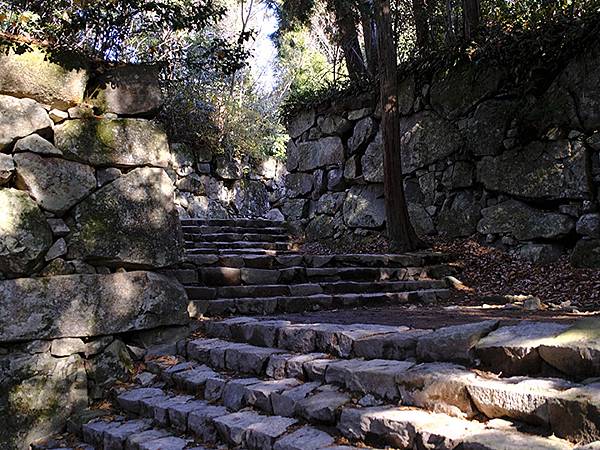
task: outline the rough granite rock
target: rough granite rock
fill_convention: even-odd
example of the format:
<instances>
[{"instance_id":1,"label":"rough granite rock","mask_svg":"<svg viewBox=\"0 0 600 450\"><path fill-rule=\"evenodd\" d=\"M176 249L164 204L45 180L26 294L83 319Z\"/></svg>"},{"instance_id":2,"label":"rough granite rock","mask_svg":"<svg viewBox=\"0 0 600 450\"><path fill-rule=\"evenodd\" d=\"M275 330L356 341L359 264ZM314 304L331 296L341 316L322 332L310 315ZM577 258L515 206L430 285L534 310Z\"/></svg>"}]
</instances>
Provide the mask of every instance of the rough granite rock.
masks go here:
<instances>
[{"instance_id":1,"label":"rough granite rock","mask_svg":"<svg viewBox=\"0 0 600 450\"><path fill-rule=\"evenodd\" d=\"M118 118L120 119L95 119L91 120L80 119L66 121L54 127L56 147L62 151L65 158L95 166L110 166L125 167L146 165L167 168L169 163L170 155L167 138L163 129L153 122L141 119Z\"/></svg>"},{"instance_id":2,"label":"rough granite rock","mask_svg":"<svg viewBox=\"0 0 600 450\"><path fill-rule=\"evenodd\" d=\"M31 99L21 99L4 95L0 95L0 151L8 147L16 140L27 136L33 133L49 129L54 125L43 107L35 101Z\"/></svg>"},{"instance_id":3,"label":"rough granite rock","mask_svg":"<svg viewBox=\"0 0 600 450\"><path fill-rule=\"evenodd\" d=\"M437 230L453 237L469 236L475 233L481 214L481 204L480 200L475 193L468 191L459 191L456 195L452 195L446 198L436 219L435 223Z\"/></svg>"},{"instance_id":4,"label":"rough granite rock","mask_svg":"<svg viewBox=\"0 0 600 450\"><path fill-rule=\"evenodd\" d=\"M463 144L462 139L458 131L451 123L430 111L426 111L401 119L400 127L402 139L401 143L402 161L402 169L405 174L413 172L430 164L445 158L460 150Z\"/></svg>"},{"instance_id":5,"label":"rough granite rock","mask_svg":"<svg viewBox=\"0 0 600 450\"><path fill-rule=\"evenodd\" d=\"M0 231L0 271L10 275L26 275L36 267L53 243L52 233L44 215L27 193L13 189L0 189Z\"/></svg>"},{"instance_id":6,"label":"rough granite rock","mask_svg":"<svg viewBox=\"0 0 600 450\"><path fill-rule=\"evenodd\" d=\"M34 153L16 153L13 158L16 166L16 185L19 189L28 191L35 201L44 209L60 215L63 214L85 197L96 187L96 181L94 169L84 164L53 157L42 157Z\"/></svg>"},{"instance_id":7,"label":"rough granite rock","mask_svg":"<svg viewBox=\"0 0 600 450\"><path fill-rule=\"evenodd\" d=\"M352 127L352 123L347 119L336 114L330 114L318 118L317 121L319 128L324 134L333 135L341 135L348 131Z\"/></svg>"},{"instance_id":8,"label":"rough granite rock","mask_svg":"<svg viewBox=\"0 0 600 450\"><path fill-rule=\"evenodd\" d=\"M298 147L299 156L298 171L311 171L318 168L333 166L342 167L344 160L344 147L340 137L327 137L314 141L302 142Z\"/></svg>"},{"instance_id":9,"label":"rough granite rock","mask_svg":"<svg viewBox=\"0 0 600 450\"><path fill-rule=\"evenodd\" d=\"M257 181L239 180L234 184L233 191L233 203L241 217L262 217L270 210L269 195L266 187L264 183Z\"/></svg>"},{"instance_id":10,"label":"rough granite rock","mask_svg":"<svg viewBox=\"0 0 600 450\"><path fill-rule=\"evenodd\" d=\"M0 93L22 97L29 97L58 109L64 109L82 102L88 79L88 73L84 63L72 68L64 67L48 59L48 55L36 49L18 55L11 51L7 55L3 52L0 56L0 66L2 70L0 74Z\"/></svg>"},{"instance_id":11,"label":"rough granite rock","mask_svg":"<svg viewBox=\"0 0 600 450\"><path fill-rule=\"evenodd\" d=\"M375 125L373 119L370 117L366 117L361 120L355 125L353 134L348 141L348 148L351 154L355 153L359 148L369 141L372 136L375 129Z\"/></svg>"},{"instance_id":12,"label":"rough granite rock","mask_svg":"<svg viewBox=\"0 0 600 450\"><path fill-rule=\"evenodd\" d=\"M41 155L45 155L62 156L62 152L59 150L47 140L36 134L32 134L17 141L15 144L13 152L15 153L24 152L29 152L36 153Z\"/></svg>"},{"instance_id":13,"label":"rough granite rock","mask_svg":"<svg viewBox=\"0 0 600 450\"><path fill-rule=\"evenodd\" d=\"M547 142L533 142L526 147L507 151L498 156L491 156L485 157L477 164L477 179L489 190L502 192L521 197L536 199L585 199L589 195L586 178L585 148L580 142L563 140Z\"/></svg>"},{"instance_id":14,"label":"rough granite rock","mask_svg":"<svg viewBox=\"0 0 600 450\"><path fill-rule=\"evenodd\" d=\"M164 267L178 262L183 254L182 234L179 220L173 200L173 184L163 169L151 168L138 168L121 177L92 194L76 207L75 214L76 226L69 240L69 256L111 264L115 263L141 267Z\"/></svg>"},{"instance_id":15,"label":"rough granite rock","mask_svg":"<svg viewBox=\"0 0 600 450\"><path fill-rule=\"evenodd\" d=\"M557 213L540 211L516 200L510 200L481 210L483 217L477 226L477 231L482 234L505 234L521 241L541 238L548 239L559 238L568 234L572 231L575 225L573 219L566 215Z\"/></svg>"},{"instance_id":16,"label":"rough granite rock","mask_svg":"<svg viewBox=\"0 0 600 450\"><path fill-rule=\"evenodd\" d=\"M92 102L102 111L122 115L131 115L151 113L159 109L163 102L159 78L159 68L151 65L126 65L108 70L99 81L96 96Z\"/></svg>"},{"instance_id":17,"label":"rough granite rock","mask_svg":"<svg viewBox=\"0 0 600 450\"><path fill-rule=\"evenodd\" d=\"M292 119L287 125L287 130L289 135L292 139L296 139L306 131L310 129L315 123L315 111L312 109L301 113Z\"/></svg>"},{"instance_id":18,"label":"rough granite rock","mask_svg":"<svg viewBox=\"0 0 600 450\"><path fill-rule=\"evenodd\" d=\"M314 177L310 174L302 173L292 173L285 176L285 181L287 196L289 198L295 198L304 196L312 191L313 187L313 181Z\"/></svg>"},{"instance_id":19,"label":"rough granite rock","mask_svg":"<svg viewBox=\"0 0 600 450\"><path fill-rule=\"evenodd\" d=\"M11 155L3 154L0 153L0 186L7 184L10 180L15 170L15 167L13 159Z\"/></svg>"},{"instance_id":20,"label":"rough granite rock","mask_svg":"<svg viewBox=\"0 0 600 450\"><path fill-rule=\"evenodd\" d=\"M496 155L504 150L503 142L506 137L506 133L515 114L516 106L515 102L503 100L487 100L478 105L471 119L467 121L467 127L465 131L467 146L474 156Z\"/></svg>"},{"instance_id":21,"label":"rough granite rock","mask_svg":"<svg viewBox=\"0 0 600 450\"><path fill-rule=\"evenodd\" d=\"M579 268L595 268L600 267L600 239L582 239L577 242L571 254L570 261L573 266Z\"/></svg>"},{"instance_id":22,"label":"rough granite rock","mask_svg":"<svg viewBox=\"0 0 600 450\"><path fill-rule=\"evenodd\" d=\"M473 349L476 343L483 337L498 327L499 322L495 319L481 322L469 324L452 326L440 328L419 338L416 350L417 359L428 361L444 361L466 363L471 363L473 359Z\"/></svg>"},{"instance_id":23,"label":"rough granite rock","mask_svg":"<svg viewBox=\"0 0 600 450\"><path fill-rule=\"evenodd\" d=\"M177 282L155 273L138 271L101 275L70 275L46 278L28 278L0 281L0 342L10 342L37 339L50 339L64 337L88 337L148 329L163 326L187 324L189 319L187 312L187 297L182 286Z\"/></svg>"},{"instance_id":24,"label":"rough granite rock","mask_svg":"<svg viewBox=\"0 0 600 450\"><path fill-rule=\"evenodd\" d=\"M383 183L384 179L384 151L381 131L379 131L373 140L368 146L362 158L361 162L365 181L376 183Z\"/></svg>"},{"instance_id":25,"label":"rough granite rock","mask_svg":"<svg viewBox=\"0 0 600 450\"><path fill-rule=\"evenodd\" d=\"M87 380L83 359L78 355L60 358L51 357L47 352L38 354L16 353L0 356L0 390L3 394L0 398L0 446L7 450L29 450L31 442L51 436L62 431L69 416L88 406Z\"/></svg>"},{"instance_id":26,"label":"rough granite rock","mask_svg":"<svg viewBox=\"0 0 600 450\"><path fill-rule=\"evenodd\" d=\"M528 322L517 325L502 327L480 340L475 347L476 356L480 359L483 367L506 376L517 375L529 375L533 376L540 373L543 369L543 361L539 352L540 347L545 341L549 340L567 330L570 326L562 324L537 322Z\"/></svg>"},{"instance_id":27,"label":"rough granite rock","mask_svg":"<svg viewBox=\"0 0 600 450\"><path fill-rule=\"evenodd\" d=\"M385 221L385 207L383 195L383 186L379 185L370 185L366 186L354 186L348 191L343 208L344 220L348 226L354 228L358 227L365 228L376 228L382 226Z\"/></svg>"}]
</instances>

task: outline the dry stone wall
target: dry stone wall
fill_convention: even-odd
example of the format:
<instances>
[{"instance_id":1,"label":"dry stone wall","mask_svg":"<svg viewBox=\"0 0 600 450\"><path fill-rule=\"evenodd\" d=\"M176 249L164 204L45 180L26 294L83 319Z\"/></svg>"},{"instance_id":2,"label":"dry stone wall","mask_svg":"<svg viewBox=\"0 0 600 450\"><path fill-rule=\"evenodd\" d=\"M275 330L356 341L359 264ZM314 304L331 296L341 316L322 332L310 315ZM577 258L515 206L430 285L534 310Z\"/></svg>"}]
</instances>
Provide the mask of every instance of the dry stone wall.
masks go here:
<instances>
[{"instance_id":1,"label":"dry stone wall","mask_svg":"<svg viewBox=\"0 0 600 450\"><path fill-rule=\"evenodd\" d=\"M503 246L535 262L543 263L555 259L565 248L572 252L572 263L582 267L599 265L600 236L597 189L600 178L600 79L596 68L600 62L600 52L597 45L581 51L535 96L525 93L504 68L483 64L464 64L437 72L430 77L412 75L402 80L399 92L401 119L403 173L411 218L419 234L459 237L477 234L487 242ZM355 239L385 231L383 187L383 150L379 127L380 111L375 99L365 95L330 103L298 114L287 124L291 139L288 145L286 189L288 199L282 209L285 216L303 227L309 240Z\"/></svg>"},{"instance_id":2,"label":"dry stone wall","mask_svg":"<svg viewBox=\"0 0 600 450\"><path fill-rule=\"evenodd\" d=\"M188 299L181 284L153 271L178 264L183 258L183 240L175 198L178 191L174 174L175 158L163 128L153 118L162 101L156 73L144 67L114 68L103 72L109 83L103 83L84 63L70 69L55 63L38 51L20 55L0 53L0 449L28 449L31 442L65 429L66 418L100 398L115 381L131 378L134 358L157 339L189 332Z\"/></svg>"}]
</instances>

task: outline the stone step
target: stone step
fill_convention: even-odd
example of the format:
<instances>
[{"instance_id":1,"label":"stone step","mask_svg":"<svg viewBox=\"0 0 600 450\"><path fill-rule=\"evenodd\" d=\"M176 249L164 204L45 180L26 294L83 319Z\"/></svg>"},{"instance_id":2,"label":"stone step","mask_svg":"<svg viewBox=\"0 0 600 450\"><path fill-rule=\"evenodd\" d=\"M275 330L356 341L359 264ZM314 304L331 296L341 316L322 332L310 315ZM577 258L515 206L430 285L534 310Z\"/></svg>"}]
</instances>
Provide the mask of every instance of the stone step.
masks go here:
<instances>
[{"instance_id":1,"label":"stone step","mask_svg":"<svg viewBox=\"0 0 600 450\"><path fill-rule=\"evenodd\" d=\"M265 242L277 242L284 243L289 242L289 236L278 234L256 233L232 233L218 232L216 233L207 234L189 233L184 233L184 238L186 243L191 242L191 243L200 242L237 242L242 241Z\"/></svg>"},{"instance_id":2,"label":"stone step","mask_svg":"<svg viewBox=\"0 0 600 450\"><path fill-rule=\"evenodd\" d=\"M451 362L484 369L502 376L549 376L577 380L600 378L600 365L598 336L597 331L600 325L595 317L581 320L573 325L548 322L524 322L516 325L502 326L495 320L445 327L434 330L423 330L375 325L356 324L350 325L328 324L293 324L287 321L272 322L245 317L239 317L222 321L205 322L206 334L211 337L246 341L248 336L263 336L268 329L269 340L254 340L253 344L279 347L298 352L326 352L341 356L363 357L369 359L403 359L414 356L420 361Z\"/></svg>"},{"instance_id":3,"label":"stone step","mask_svg":"<svg viewBox=\"0 0 600 450\"><path fill-rule=\"evenodd\" d=\"M211 266L246 267L266 269L274 269L289 268L295 266L301 266L315 268L342 268L365 267L373 268L394 267L430 267L430 270L438 267L445 272L449 270L448 259L445 255L434 253L382 255L343 254L333 255L310 255L306 254L276 255L226 255L227 251L223 251L224 255L202 256L196 256L188 255L187 261L198 266Z\"/></svg>"},{"instance_id":4,"label":"stone step","mask_svg":"<svg viewBox=\"0 0 600 450\"><path fill-rule=\"evenodd\" d=\"M188 250L188 252L193 253L196 248L209 249L217 249L221 250L230 249L253 249L276 250L289 250L292 245L288 242L276 242L254 241L243 241L221 242L187 242L186 240L185 245Z\"/></svg>"},{"instance_id":5,"label":"stone step","mask_svg":"<svg viewBox=\"0 0 600 450\"><path fill-rule=\"evenodd\" d=\"M288 235L289 231L283 227L255 227L233 226L214 226L204 225L200 226L192 225L182 225L182 230L184 233L197 234L229 233L243 234L244 233L261 233L275 235Z\"/></svg>"},{"instance_id":6,"label":"stone step","mask_svg":"<svg viewBox=\"0 0 600 450\"><path fill-rule=\"evenodd\" d=\"M179 345L181 353L200 364L205 364L215 369L266 377L273 380L261 384L254 378L247 382L234 381L243 399L248 391L260 390L262 394L251 394L253 398L262 395L264 408L267 413L280 398L272 398L288 388L307 393L311 391L299 388L294 379L310 383L333 385L362 396L369 396L381 402L392 402L437 412L441 412L467 419L483 417L487 420L505 418L529 424L541 433L551 432L560 437L575 442L591 442L600 438L600 422L597 415L600 410L600 383L583 385L550 378L542 379L519 377L500 379L490 374L470 370L460 365L436 362L420 364L411 360L395 361L387 360L335 359L324 353L288 353L282 349L263 347L208 338L189 341L185 346ZM197 379L194 370L184 365L169 368L174 383L181 389L185 388L186 380ZM279 415L282 410L273 409ZM180 376L173 374L179 369ZM219 388L222 393L228 388Z\"/></svg>"},{"instance_id":7,"label":"stone step","mask_svg":"<svg viewBox=\"0 0 600 450\"><path fill-rule=\"evenodd\" d=\"M341 285L334 285L337 282L382 282L413 281L417 280L430 281L438 274L438 267L402 267L372 268L366 267L344 268L308 268L301 266L295 266L278 269L261 269L245 267L201 267L197 269L197 276L198 284L209 286L252 286L270 284L285 284L292 285L296 284L317 283L331 284L342 289ZM437 288L447 287L446 281L438 281Z\"/></svg>"},{"instance_id":8,"label":"stone step","mask_svg":"<svg viewBox=\"0 0 600 450\"><path fill-rule=\"evenodd\" d=\"M186 250L186 261L195 261L194 256L199 256L203 257L208 256L223 256L228 257L251 256L270 256L275 257L291 255L297 252L289 250L272 250L260 248L246 248L242 249L234 248L228 248L224 249L199 247Z\"/></svg>"},{"instance_id":9,"label":"stone step","mask_svg":"<svg viewBox=\"0 0 600 450\"><path fill-rule=\"evenodd\" d=\"M212 219L208 220L202 219L181 219L182 226L206 226L239 227L252 227L277 228L285 227L285 222L279 221L274 221L262 219Z\"/></svg>"},{"instance_id":10,"label":"stone step","mask_svg":"<svg viewBox=\"0 0 600 450\"><path fill-rule=\"evenodd\" d=\"M429 289L423 290L399 292L359 293L329 295L325 294L300 296L285 296L242 298L232 298L209 300L191 300L188 310L193 317L214 316L220 317L236 315L271 315L277 313L294 313L366 306L375 306L390 303L423 303L432 304L436 303L441 299L448 299L451 293L450 289Z\"/></svg>"},{"instance_id":11,"label":"stone step","mask_svg":"<svg viewBox=\"0 0 600 450\"><path fill-rule=\"evenodd\" d=\"M186 285L185 288L190 300L210 300L232 298L249 298L283 296L295 296L329 294L374 293L383 293L437 289L444 289L448 287L446 282L442 280L409 280L404 281L360 282L350 281L328 282L318 282L302 284L280 284L228 286L215 287Z\"/></svg>"}]
</instances>

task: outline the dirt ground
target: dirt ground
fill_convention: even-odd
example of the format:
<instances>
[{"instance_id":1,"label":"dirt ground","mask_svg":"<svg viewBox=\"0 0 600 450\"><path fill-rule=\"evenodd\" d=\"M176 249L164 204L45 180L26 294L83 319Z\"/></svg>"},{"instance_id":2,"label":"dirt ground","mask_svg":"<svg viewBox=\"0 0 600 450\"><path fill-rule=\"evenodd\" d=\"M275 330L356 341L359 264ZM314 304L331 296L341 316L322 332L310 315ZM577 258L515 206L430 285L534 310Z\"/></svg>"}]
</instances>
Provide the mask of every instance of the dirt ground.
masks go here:
<instances>
[{"instance_id":1,"label":"dirt ground","mask_svg":"<svg viewBox=\"0 0 600 450\"><path fill-rule=\"evenodd\" d=\"M457 325L493 319L499 320L507 324L517 323L523 321L548 321L566 323L572 323L583 317L588 317L592 314L580 313L568 313L553 311L538 311L534 312L518 310L507 310L495 308L468 307L464 306L446 308L442 307L411 306L383 306L372 308L362 308L280 315L269 318L284 319L296 323L327 323L350 324L359 323L378 324L396 326L407 326L413 328L435 329L445 326Z\"/></svg>"}]
</instances>

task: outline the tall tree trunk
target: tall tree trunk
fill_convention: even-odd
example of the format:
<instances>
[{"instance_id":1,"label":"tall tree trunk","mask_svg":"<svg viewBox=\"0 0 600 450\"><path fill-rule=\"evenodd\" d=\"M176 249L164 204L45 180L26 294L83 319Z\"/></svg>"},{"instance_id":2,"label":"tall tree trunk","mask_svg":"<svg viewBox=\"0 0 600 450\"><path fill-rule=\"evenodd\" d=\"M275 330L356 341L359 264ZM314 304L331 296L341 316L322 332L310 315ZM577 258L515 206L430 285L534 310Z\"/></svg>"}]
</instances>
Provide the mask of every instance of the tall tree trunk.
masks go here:
<instances>
[{"instance_id":1,"label":"tall tree trunk","mask_svg":"<svg viewBox=\"0 0 600 450\"><path fill-rule=\"evenodd\" d=\"M377 74L377 40L374 19L373 0L359 0L359 7L363 33L365 53L369 75L373 77Z\"/></svg>"},{"instance_id":2,"label":"tall tree trunk","mask_svg":"<svg viewBox=\"0 0 600 450\"><path fill-rule=\"evenodd\" d=\"M381 125L384 148L384 185L387 228L391 251L403 252L410 251L422 247L422 243L416 234L411 224L404 192L401 159L401 153L400 116L398 108L398 80L397 57L392 27L390 0L375 0L376 21L378 44L380 79L380 99L382 107L382 114Z\"/></svg>"},{"instance_id":3,"label":"tall tree trunk","mask_svg":"<svg viewBox=\"0 0 600 450\"><path fill-rule=\"evenodd\" d=\"M464 36L466 40L472 40L475 36L479 27L480 21L480 4L479 0L463 0L462 4L463 8Z\"/></svg>"},{"instance_id":4,"label":"tall tree trunk","mask_svg":"<svg viewBox=\"0 0 600 450\"><path fill-rule=\"evenodd\" d=\"M427 5L425 0L412 0L413 11L416 31L416 44L418 49L424 49L428 47L430 43L430 30L427 9Z\"/></svg>"},{"instance_id":5,"label":"tall tree trunk","mask_svg":"<svg viewBox=\"0 0 600 450\"><path fill-rule=\"evenodd\" d=\"M447 44L453 41L455 36L454 15L455 15L454 8L454 0L446 0L446 34L445 36Z\"/></svg>"},{"instance_id":6,"label":"tall tree trunk","mask_svg":"<svg viewBox=\"0 0 600 450\"><path fill-rule=\"evenodd\" d=\"M343 52L350 79L354 81L359 81L366 75L366 68L362 54L358 34L355 12L348 0L330 0L334 10L336 23L339 35L338 39Z\"/></svg>"}]
</instances>

